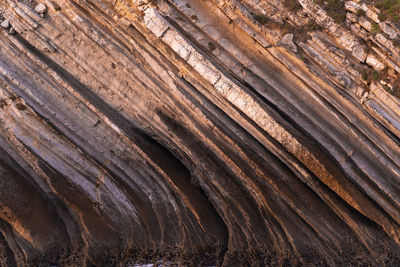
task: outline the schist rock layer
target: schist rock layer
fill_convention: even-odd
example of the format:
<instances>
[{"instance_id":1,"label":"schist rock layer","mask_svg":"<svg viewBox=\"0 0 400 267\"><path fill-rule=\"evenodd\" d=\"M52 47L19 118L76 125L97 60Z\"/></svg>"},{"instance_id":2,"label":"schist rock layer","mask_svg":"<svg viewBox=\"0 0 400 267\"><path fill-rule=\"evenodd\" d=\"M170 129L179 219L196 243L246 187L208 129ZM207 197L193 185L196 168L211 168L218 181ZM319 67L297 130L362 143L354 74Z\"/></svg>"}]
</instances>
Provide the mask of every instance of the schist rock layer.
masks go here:
<instances>
[{"instance_id":1,"label":"schist rock layer","mask_svg":"<svg viewBox=\"0 0 400 267\"><path fill-rule=\"evenodd\" d=\"M169 266L400 266L400 103L400 50L398 17L378 1L241 0L0 0L0 266L133 266L146 263Z\"/></svg>"}]
</instances>

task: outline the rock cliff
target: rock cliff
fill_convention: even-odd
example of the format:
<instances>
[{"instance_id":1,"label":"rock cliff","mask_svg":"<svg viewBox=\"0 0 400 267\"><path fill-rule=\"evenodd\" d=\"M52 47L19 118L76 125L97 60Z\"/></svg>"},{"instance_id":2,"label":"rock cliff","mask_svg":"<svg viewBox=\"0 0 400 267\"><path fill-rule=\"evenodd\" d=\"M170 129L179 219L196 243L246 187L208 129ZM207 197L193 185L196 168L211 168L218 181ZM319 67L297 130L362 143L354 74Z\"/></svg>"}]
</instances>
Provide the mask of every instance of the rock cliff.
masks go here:
<instances>
[{"instance_id":1,"label":"rock cliff","mask_svg":"<svg viewBox=\"0 0 400 267\"><path fill-rule=\"evenodd\" d=\"M400 28L395 16L375 1L339 1L337 10L327 2L308 0L28 0L0 0L0 265L5 266L129 266L141 263L155 263L160 265L221 266L351 266L395 266L400 264L400 101Z\"/></svg>"}]
</instances>

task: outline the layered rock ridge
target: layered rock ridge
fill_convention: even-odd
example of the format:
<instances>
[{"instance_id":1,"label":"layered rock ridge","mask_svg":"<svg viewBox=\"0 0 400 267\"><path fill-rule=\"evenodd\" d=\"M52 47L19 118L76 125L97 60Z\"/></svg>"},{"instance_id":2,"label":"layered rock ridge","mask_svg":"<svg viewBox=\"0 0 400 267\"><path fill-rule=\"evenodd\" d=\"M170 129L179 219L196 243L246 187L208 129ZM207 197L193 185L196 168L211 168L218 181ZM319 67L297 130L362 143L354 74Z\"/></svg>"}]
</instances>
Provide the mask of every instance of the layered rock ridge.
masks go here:
<instances>
[{"instance_id":1,"label":"layered rock ridge","mask_svg":"<svg viewBox=\"0 0 400 267\"><path fill-rule=\"evenodd\" d=\"M289 6L288 1L228 0L109 0L60 0L28 1L0 0L2 19L0 34L0 260L1 266L129 266L137 263L178 264L198 266L352 265L395 266L400 260L400 114L398 94L398 76L400 72L399 28L395 22L381 20L380 11L367 1L344 1L345 22L336 22L316 1L300 0Z\"/></svg>"}]
</instances>

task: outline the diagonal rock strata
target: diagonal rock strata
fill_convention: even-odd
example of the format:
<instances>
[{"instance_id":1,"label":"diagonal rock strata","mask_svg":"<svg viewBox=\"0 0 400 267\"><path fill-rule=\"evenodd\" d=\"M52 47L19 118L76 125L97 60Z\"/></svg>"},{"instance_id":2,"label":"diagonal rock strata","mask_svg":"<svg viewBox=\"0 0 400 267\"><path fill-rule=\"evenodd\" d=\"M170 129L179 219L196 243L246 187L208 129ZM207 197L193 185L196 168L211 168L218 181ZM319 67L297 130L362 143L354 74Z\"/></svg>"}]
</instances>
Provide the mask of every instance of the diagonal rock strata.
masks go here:
<instances>
[{"instance_id":1,"label":"diagonal rock strata","mask_svg":"<svg viewBox=\"0 0 400 267\"><path fill-rule=\"evenodd\" d=\"M28 1L0 0L0 9L3 20L0 36L0 207L0 263L5 266L127 266L139 263L181 264L199 266L350 265L397 266L400 252L400 172L398 76L399 53L396 43L398 28L395 22L383 21L371 3L345 2L346 21L337 22L315 1L299 0L296 6L287 6L287 1L184 0L134 1L117 0L109 1L51 0L32 2ZM372 33L376 25L382 29L379 33Z\"/></svg>"}]
</instances>

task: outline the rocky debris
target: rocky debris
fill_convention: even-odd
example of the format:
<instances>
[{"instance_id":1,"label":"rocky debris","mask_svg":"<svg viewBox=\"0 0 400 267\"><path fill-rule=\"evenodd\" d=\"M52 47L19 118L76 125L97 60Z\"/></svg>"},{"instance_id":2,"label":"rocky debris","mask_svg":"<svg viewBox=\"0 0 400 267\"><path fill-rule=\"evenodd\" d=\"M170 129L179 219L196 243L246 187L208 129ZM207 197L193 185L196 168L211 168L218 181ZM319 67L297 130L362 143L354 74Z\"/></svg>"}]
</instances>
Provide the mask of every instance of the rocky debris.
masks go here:
<instances>
[{"instance_id":1,"label":"rocky debris","mask_svg":"<svg viewBox=\"0 0 400 267\"><path fill-rule=\"evenodd\" d=\"M396 39L398 36L398 30L397 30L388 24L388 23L383 22L379 24L379 25L382 31L388 35L390 39Z\"/></svg>"},{"instance_id":2,"label":"rocky debris","mask_svg":"<svg viewBox=\"0 0 400 267\"><path fill-rule=\"evenodd\" d=\"M339 42L346 50L351 52L353 56L357 58L360 62L364 62L367 54L363 46L353 34L340 25L334 22L334 20L328 16L327 12L325 11L318 5L312 0L298 0L299 2L311 17L313 17L318 24L328 30L332 35L332 37L336 38Z\"/></svg>"},{"instance_id":3,"label":"rocky debris","mask_svg":"<svg viewBox=\"0 0 400 267\"><path fill-rule=\"evenodd\" d=\"M40 3L36 5L34 9L35 12L39 14L42 14L46 13L47 9L46 5L42 3Z\"/></svg>"},{"instance_id":4,"label":"rocky debris","mask_svg":"<svg viewBox=\"0 0 400 267\"><path fill-rule=\"evenodd\" d=\"M369 93L367 92L365 92L360 99L360 103L363 104L367 101L369 100Z\"/></svg>"},{"instance_id":5,"label":"rocky debris","mask_svg":"<svg viewBox=\"0 0 400 267\"><path fill-rule=\"evenodd\" d=\"M14 2L11 3L10 6L12 9L20 18L16 19L16 22L18 19L21 23L18 24L25 24L30 25L27 27L31 28L36 29L38 26L37 22L28 14L29 12L28 10L26 11L23 9L27 9L24 5L22 9L20 6L22 4L18 5ZM22 18L22 22L21 20Z\"/></svg>"},{"instance_id":6,"label":"rocky debris","mask_svg":"<svg viewBox=\"0 0 400 267\"><path fill-rule=\"evenodd\" d=\"M380 61L374 54L369 54L366 59L366 63L371 66L377 71L381 71L385 68L385 64Z\"/></svg>"},{"instance_id":7,"label":"rocky debris","mask_svg":"<svg viewBox=\"0 0 400 267\"><path fill-rule=\"evenodd\" d=\"M12 27L10 27L9 32L11 34L15 34L16 32L14 28Z\"/></svg>"},{"instance_id":8,"label":"rocky debris","mask_svg":"<svg viewBox=\"0 0 400 267\"><path fill-rule=\"evenodd\" d=\"M293 40L294 35L291 33L287 33L289 34L284 35L282 39L277 43L277 45L287 49L295 53L297 53L297 47Z\"/></svg>"},{"instance_id":9,"label":"rocky debris","mask_svg":"<svg viewBox=\"0 0 400 267\"><path fill-rule=\"evenodd\" d=\"M346 18L350 21L354 23L358 22L358 18L357 15L348 12L347 14L346 12Z\"/></svg>"},{"instance_id":10,"label":"rocky debris","mask_svg":"<svg viewBox=\"0 0 400 267\"><path fill-rule=\"evenodd\" d=\"M367 54L367 53L364 46L360 44L360 43L355 37L355 36L350 33L346 31L339 35L339 41L340 39L342 45L349 51L351 51L352 55L356 58L361 62L364 62L366 58Z\"/></svg>"},{"instance_id":11,"label":"rocky debris","mask_svg":"<svg viewBox=\"0 0 400 267\"><path fill-rule=\"evenodd\" d=\"M379 16L378 12L374 9L369 8L364 2L361 7L361 8L365 13L366 16L370 19L376 23L380 23Z\"/></svg>"},{"instance_id":12,"label":"rocky debris","mask_svg":"<svg viewBox=\"0 0 400 267\"><path fill-rule=\"evenodd\" d=\"M350 12L358 14L360 10L366 17L367 17L376 23L380 23L378 11L374 9L372 9L365 4L366 3L361 3L361 1L347 1L346 0L345 5L346 10L350 11Z\"/></svg>"},{"instance_id":13,"label":"rocky debris","mask_svg":"<svg viewBox=\"0 0 400 267\"><path fill-rule=\"evenodd\" d=\"M362 18L359 18L358 22L362 27L368 31L371 31L372 29L372 25L371 21L364 17L360 17Z\"/></svg>"},{"instance_id":14,"label":"rocky debris","mask_svg":"<svg viewBox=\"0 0 400 267\"><path fill-rule=\"evenodd\" d=\"M356 12L361 9L361 5L358 3L354 1L346 1L345 4L345 8L350 11L354 13L358 13Z\"/></svg>"},{"instance_id":15,"label":"rocky debris","mask_svg":"<svg viewBox=\"0 0 400 267\"><path fill-rule=\"evenodd\" d=\"M357 87L356 92L357 97L361 99L363 96L365 92L365 88L360 86L361 87Z\"/></svg>"},{"instance_id":16,"label":"rocky debris","mask_svg":"<svg viewBox=\"0 0 400 267\"><path fill-rule=\"evenodd\" d=\"M2 27L6 29L8 29L10 26L10 20L9 19L5 19L1 24L1 28Z\"/></svg>"},{"instance_id":17,"label":"rocky debris","mask_svg":"<svg viewBox=\"0 0 400 267\"><path fill-rule=\"evenodd\" d=\"M361 27L361 25L357 23L358 24L352 24L351 23L350 28L355 35L361 38L366 41L368 40L368 31Z\"/></svg>"}]
</instances>

